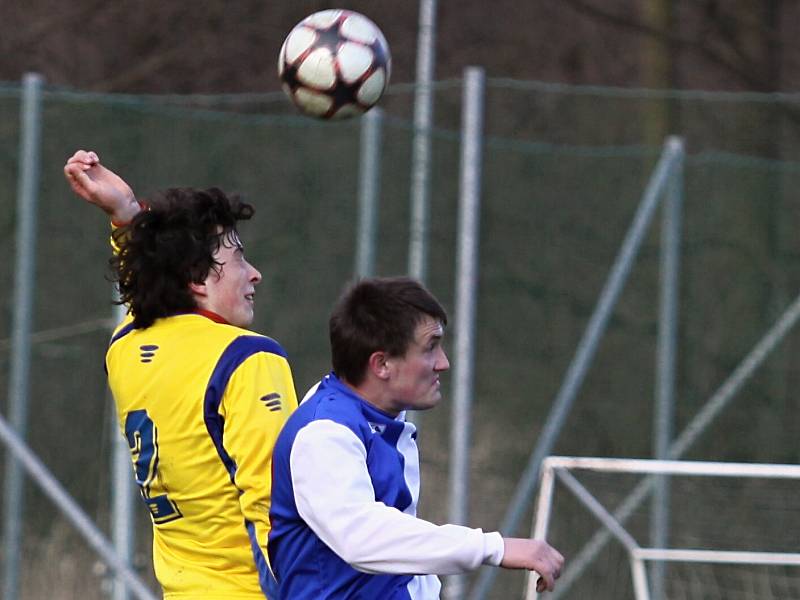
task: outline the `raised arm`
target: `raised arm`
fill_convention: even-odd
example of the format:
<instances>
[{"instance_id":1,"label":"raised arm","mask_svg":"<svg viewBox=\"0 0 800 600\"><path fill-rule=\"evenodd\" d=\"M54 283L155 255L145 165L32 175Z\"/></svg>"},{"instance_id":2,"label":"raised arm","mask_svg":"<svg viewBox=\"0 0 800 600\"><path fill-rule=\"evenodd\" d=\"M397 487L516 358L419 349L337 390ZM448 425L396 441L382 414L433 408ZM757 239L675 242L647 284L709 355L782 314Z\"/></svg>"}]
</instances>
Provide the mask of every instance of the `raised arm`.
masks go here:
<instances>
[{"instance_id":1,"label":"raised arm","mask_svg":"<svg viewBox=\"0 0 800 600\"><path fill-rule=\"evenodd\" d=\"M130 186L114 172L106 168L101 164L98 155L92 151L79 150L68 159L64 167L64 174L73 191L86 201L98 207L106 213L114 224L119 225L128 223L141 209Z\"/></svg>"}]
</instances>

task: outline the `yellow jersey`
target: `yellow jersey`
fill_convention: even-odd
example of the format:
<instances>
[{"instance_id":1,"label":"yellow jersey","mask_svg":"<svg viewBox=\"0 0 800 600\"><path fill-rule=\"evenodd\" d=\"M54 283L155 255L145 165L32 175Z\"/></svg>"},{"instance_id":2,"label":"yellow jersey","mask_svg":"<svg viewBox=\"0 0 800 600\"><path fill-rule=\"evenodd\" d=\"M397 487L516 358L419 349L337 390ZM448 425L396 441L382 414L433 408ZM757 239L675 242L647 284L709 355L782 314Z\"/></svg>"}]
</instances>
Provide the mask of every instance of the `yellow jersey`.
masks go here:
<instances>
[{"instance_id":1,"label":"yellow jersey","mask_svg":"<svg viewBox=\"0 0 800 600\"><path fill-rule=\"evenodd\" d=\"M298 404L285 352L274 340L225 323L215 314L200 312L162 318L146 329L134 329L128 317L115 331L105 359L109 382L117 408L119 425L130 446L136 481L153 520L153 560L155 573L167 599L183 600L264 599L270 574L266 549L271 491L271 465L274 442L284 422Z\"/></svg>"}]
</instances>

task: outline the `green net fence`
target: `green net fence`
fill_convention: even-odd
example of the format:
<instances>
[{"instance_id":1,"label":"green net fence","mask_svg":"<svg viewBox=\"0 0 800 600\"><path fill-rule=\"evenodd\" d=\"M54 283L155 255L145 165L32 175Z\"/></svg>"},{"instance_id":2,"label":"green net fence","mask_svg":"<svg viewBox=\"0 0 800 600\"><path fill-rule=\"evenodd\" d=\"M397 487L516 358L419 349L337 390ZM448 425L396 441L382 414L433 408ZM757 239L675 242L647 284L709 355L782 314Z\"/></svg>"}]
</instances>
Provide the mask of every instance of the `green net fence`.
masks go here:
<instances>
[{"instance_id":1,"label":"green net fence","mask_svg":"<svg viewBox=\"0 0 800 600\"><path fill-rule=\"evenodd\" d=\"M800 279L800 249L796 241L800 210L794 191L800 180L800 96L636 91L489 79L486 94L474 415L469 522L487 529L497 528L568 366L660 152L661 141L647 133L657 115L668 115L668 132L684 136L687 147L680 298L676 433L686 424L796 296ZM29 439L34 450L105 530L109 527L110 411L102 365L112 307L106 268L108 223L72 195L62 177L63 161L78 148L94 149L143 196L167 185L216 186L241 194L257 207L256 218L242 231L249 258L263 273L254 328L280 341L290 355L299 395L328 371L327 315L355 265L360 122L322 123L297 116L280 95L163 97L92 95L48 88L44 94L35 309ZM558 454L651 457L659 287L659 226L650 232L555 450ZM686 458L770 462L797 462L800 422L793 393L800 382L793 361L800 339L793 331L695 446ZM100 563L36 488L26 488L21 598L105 598L109 580ZM461 81L444 81L434 85L436 124L433 132L428 285L449 309L453 308L459 173ZM407 266L413 87L397 85L385 99L377 275L401 274ZM0 218L0 356L0 390L7 387L12 310L15 198L18 169L20 88L0 86L0 180L5 190ZM450 411L446 402L422 418L420 441L423 465L422 517L445 521ZM151 583L149 524L144 510L136 511L137 567ZM523 586L521 574L502 573L491 598L519 597ZM629 597L617 590L630 585L625 559L608 554L603 565L621 564L608 598ZM739 597L746 584L734 583L737 589L719 597Z\"/></svg>"}]
</instances>

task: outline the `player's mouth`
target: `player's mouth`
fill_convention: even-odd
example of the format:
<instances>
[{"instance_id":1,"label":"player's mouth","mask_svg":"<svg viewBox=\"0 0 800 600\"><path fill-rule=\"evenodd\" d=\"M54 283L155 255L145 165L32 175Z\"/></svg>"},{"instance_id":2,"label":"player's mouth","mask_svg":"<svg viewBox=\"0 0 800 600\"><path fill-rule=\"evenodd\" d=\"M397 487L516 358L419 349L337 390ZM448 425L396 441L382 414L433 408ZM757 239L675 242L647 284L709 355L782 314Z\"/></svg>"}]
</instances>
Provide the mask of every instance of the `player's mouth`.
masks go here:
<instances>
[{"instance_id":1,"label":"player's mouth","mask_svg":"<svg viewBox=\"0 0 800 600\"><path fill-rule=\"evenodd\" d=\"M253 291L252 293L246 294L245 293L245 298L248 302L253 303L255 294Z\"/></svg>"}]
</instances>

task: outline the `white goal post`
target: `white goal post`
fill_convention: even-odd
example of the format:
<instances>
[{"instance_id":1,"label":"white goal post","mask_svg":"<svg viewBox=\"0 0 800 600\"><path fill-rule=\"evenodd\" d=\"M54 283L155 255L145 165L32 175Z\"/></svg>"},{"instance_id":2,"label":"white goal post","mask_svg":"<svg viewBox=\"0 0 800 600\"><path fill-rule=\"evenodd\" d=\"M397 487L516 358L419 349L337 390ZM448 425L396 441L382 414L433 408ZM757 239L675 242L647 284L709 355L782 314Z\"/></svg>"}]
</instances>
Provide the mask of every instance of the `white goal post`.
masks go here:
<instances>
[{"instance_id":1,"label":"white goal post","mask_svg":"<svg viewBox=\"0 0 800 600\"><path fill-rule=\"evenodd\" d=\"M532 533L533 537L543 539L547 537L553 505L554 482L557 478L589 512L600 522L605 530L625 548L630 565L635 600L651 600L645 561L656 561L766 565L800 566L800 553L736 551L719 549L665 548L650 548L641 546L625 527L622 521L605 508L597 498L573 476L572 472L582 470L610 473L636 474L652 476L665 475L775 479L800 479L800 465L634 459L619 459L588 457L572 457L550 456L543 461L540 479L540 487ZM537 598L535 572L528 577L525 599L533 600Z\"/></svg>"}]
</instances>

